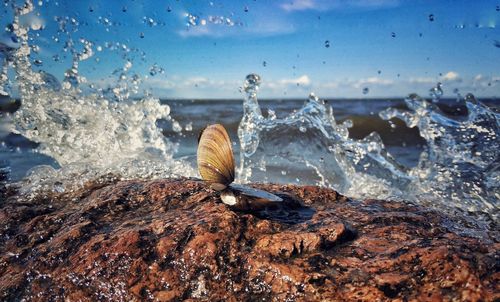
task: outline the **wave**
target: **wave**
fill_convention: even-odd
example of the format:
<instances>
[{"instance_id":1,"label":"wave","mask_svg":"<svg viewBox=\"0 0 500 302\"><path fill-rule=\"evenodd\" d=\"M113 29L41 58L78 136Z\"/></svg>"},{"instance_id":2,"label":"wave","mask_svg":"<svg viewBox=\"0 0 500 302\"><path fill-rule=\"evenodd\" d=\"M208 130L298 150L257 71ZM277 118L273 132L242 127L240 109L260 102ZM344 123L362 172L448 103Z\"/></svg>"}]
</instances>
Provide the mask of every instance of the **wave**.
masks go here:
<instances>
[{"instance_id":1,"label":"wave","mask_svg":"<svg viewBox=\"0 0 500 302\"><path fill-rule=\"evenodd\" d=\"M390 108L378 113L383 120L400 119L410 128L418 129L419 136L425 140L425 147L416 166L412 168L402 165L391 156L378 133L374 132L360 140L349 137L352 121L337 122L330 106L312 94L301 109L281 119L263 116L257 98L260 81L259 75L252 74L247 77L245 85L246 97L244 104L244 113L238 131L242 151L240 155L240 171L243 181L256 181L267 180L268 167L282 166L284 162L293 167L300 167L316 177L318 185L334 188L350 196L361 198L378 198L408 200L438 208L449 212L457 210L486 216L495 221L498 217L498 194L500 187L498 137L500 133L499 114L475 99L470 93L462 101L468 110L458 118L446 115L435 103L439 101L438 96L429 101L413 94L404 100L408 110Z\"/></svg>"}]
</instances>

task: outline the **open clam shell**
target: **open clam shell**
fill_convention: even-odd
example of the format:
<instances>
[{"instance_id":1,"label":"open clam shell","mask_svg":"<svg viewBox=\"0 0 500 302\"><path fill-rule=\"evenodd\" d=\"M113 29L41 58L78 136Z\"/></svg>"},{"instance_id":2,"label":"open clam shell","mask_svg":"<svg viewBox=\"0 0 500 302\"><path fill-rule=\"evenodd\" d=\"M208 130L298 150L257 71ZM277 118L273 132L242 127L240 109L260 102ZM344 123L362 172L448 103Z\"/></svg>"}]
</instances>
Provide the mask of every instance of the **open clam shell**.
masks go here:
<instances>
[{"instance_id":1,"label":"open clam shell","mask_svg":"<svg viewBox=\"0 0 500 302\"><path fill-rule=\"evenodd\" d=\"M266 207L284 201L278 196L265 191L241 185L236 184L232 184L227 188L221 192L221 200L226 204L234 208L242 210L258 210Z\"/></svg>"},{"instance_id":2,"label":"open clam shell","mask_svg":"<svg viewBox=\"0 0 500 302\"><path fill-rule=\"evenodd\" d=\"M232 183L235 177L235 162L230 139L224 127L219 124L208 125L201 133L198 140L197 161L199 171L201 176L205 181L210 183L212 188L221 192L221 200L226 204L232 207L246 210L259 209L276 202L282 202L281 198L268 192Z\"/></svg>"},{"instance_id":3,"label":"open clam shell","mask_svg":"<svg viewBox=\"0 0 500 302\"><path fill-rule=\"evenodd\" d=\"M219 124L214 124L206 127L200 134L198 142L197 159L198 168L201 176L204 180L212 184L212 187L217 190L224 190L228 185L234 181L235 169L235 163L230 139L224 127Z\"/></svg>"}]
</instances>

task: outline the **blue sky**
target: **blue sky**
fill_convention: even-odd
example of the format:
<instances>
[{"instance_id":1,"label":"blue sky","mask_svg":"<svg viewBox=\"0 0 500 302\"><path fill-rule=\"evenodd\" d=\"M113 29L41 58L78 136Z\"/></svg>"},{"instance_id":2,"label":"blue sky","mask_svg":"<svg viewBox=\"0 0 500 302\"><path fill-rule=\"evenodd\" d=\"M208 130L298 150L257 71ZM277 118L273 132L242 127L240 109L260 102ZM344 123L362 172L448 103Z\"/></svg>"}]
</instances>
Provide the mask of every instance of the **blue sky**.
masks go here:
<instances>
[{"instance_id":1,"label":"blue sky","mask_svg":"<svg viewBox=\"0 0 500 302\"><path fill-rule=\"evenodd\" d=\"M263 79L260 95L266 98L306 97L312 91L323 98L336 97L343 98L404 96L414 91L427 97L429 89L441 81L446 95L454 95L453 90L457 89L462 93L472 92L479 96L500 96L500 1L392 0L318 0L172 1L52 1L35 2L36 10L24 18L25 23L43 23L43 30L31 31L30 35L40 50L31 56L44 62L39 68L49 72L62 79L65 70L71 66L70 53L63 50L65 41L71 36L76 49L82 51L84 41L90 41L94 56L80 62L79 71L88 81L102 87L113 84L128 60L133 64L124 75L130 79L135 73L141 77L140 91L147 89L157 96L175 98L240 98L239 89L246 74L253 72L260 74ZM71 32L70 36L61 33L56 17L67 17L66 28ZM165 71L151 77L150 70L154 64ZM10 15L8 11L2 11L1 23L8 22ZM53 60L54 55L60 57L57 62ZM368 93L363 94L363 88L368 88Z\"/></svg>"}]
</instances>

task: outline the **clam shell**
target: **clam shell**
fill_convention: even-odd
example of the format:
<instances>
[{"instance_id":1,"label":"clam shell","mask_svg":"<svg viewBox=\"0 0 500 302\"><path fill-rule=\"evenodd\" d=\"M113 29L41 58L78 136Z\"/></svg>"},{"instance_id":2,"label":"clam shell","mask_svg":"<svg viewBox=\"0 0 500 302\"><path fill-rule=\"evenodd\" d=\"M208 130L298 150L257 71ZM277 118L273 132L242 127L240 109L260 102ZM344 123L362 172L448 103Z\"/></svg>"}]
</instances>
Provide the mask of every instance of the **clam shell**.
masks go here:
<instances>
[{"instance_id":1,"label":"clam shell","mask_svg":"<svg viewBox=\"0 0 500 302\"><path fill-rule=\"evenodd\" d=\"M222 125L218 124L208 125L201 133L198 140L197 159L198 169L203 180L209 182L215 190L224 190L228 185L234 181L235 169L235 165L231 142L226 130Z\"/></svg>"},{"instance_id":2,"label":"clam shell","mask_svg":"<svg viewBox=\"0 0 500 302\"><path fill-rule=\"evenodd\" d=\"M237 184L231 184L230 187L233 191L237 191L246 196L251 197L262 199L265 199L271 202L281 202L282 198L266 191L261 190Z\"/></svg>"},{"instance_id":3,"label":"clam shell","mask_svg":"<svg viewBox=\"0 0 500 302\"><path fill-rule=\"evenodd\" d=\"M251 210L259 210L271 205L282 202L282 198L268 192L244 186L243 185L231 184L229 187L222 191L220 195L222 202L228 205L233 208L246 211Z\"/></svg>"}]
</instances>

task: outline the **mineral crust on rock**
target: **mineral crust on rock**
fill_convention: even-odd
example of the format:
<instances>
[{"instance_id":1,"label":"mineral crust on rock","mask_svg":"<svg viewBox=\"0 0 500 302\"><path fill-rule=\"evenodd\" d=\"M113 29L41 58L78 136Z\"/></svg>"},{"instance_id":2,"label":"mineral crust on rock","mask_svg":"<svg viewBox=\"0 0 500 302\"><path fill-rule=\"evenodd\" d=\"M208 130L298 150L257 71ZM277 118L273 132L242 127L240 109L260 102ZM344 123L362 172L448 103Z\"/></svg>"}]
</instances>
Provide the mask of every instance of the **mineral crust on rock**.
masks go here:
<instances>
[{"instance_id":1,"label":"mineral crust on rock","mask_svg":"<svg viewBox=\"0 0 500 302\"><path fill-rule=\"evenodd\" d=\"M32 200L5 193L0 204L0 301L181 301L339 301L496 301L500 299L499 247L498 238L490 233L474 238L461 230L451 218L426 208L395 202L379 200L356 201L344 197L332 190L309 186L254 185L255 187L279 194L285 200L284 205L253 213L238 212L221 203L216 192L200 181L184 179L148 181L129 181L89 184L83 189L69 193L40 195Z\"/></svg>"}]
</instances>

